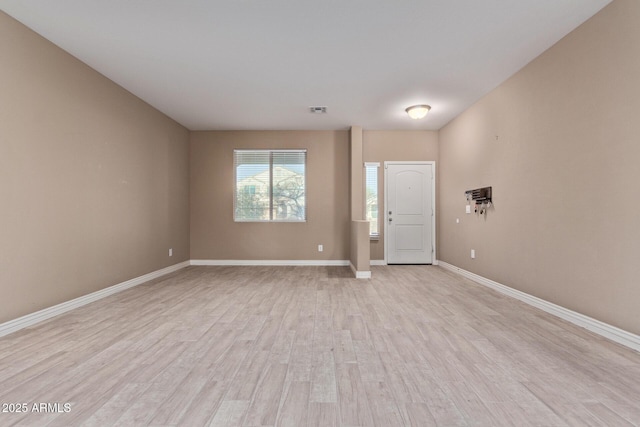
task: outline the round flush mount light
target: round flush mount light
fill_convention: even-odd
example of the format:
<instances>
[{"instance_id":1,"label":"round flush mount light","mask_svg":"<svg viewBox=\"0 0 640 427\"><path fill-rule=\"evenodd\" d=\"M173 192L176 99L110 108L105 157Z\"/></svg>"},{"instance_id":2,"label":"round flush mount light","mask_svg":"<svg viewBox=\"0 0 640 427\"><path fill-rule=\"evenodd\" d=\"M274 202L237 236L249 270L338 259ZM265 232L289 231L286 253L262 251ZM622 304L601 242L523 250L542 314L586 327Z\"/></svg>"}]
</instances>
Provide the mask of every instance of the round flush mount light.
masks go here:
<instances>
[{"instance_id":1,"label":"round flush mount light","mask_svg":"<svg viewBox=\"0 0 640 427\"><path fill-rule=\"evenodd\" d=\"M421 119L425 117L431 108L429 105L424 104L422 105L414 105L407 108L405 110L409 116L413 119Z\"/></svg>"}]
</instances>

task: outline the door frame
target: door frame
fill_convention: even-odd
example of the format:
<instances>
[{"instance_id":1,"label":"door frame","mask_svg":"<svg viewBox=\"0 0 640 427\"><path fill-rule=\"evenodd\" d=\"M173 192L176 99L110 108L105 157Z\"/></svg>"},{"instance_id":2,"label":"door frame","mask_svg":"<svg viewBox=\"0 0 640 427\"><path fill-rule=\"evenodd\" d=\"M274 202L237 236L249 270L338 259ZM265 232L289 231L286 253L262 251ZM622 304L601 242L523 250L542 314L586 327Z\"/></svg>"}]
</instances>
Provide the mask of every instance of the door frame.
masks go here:
<instances>
[{"instance_id":1,"label":"door frame","mask_svg":"<svg viewBox=\"0 0 640 427\"><path fill-rule=\"evenodd\" d=\"M388 256L388 187L388 178L387 174L388 170L388 165L431 165L433 174L432 179L432 198L431 202L432 206L432 222L431 226L432 244L432 265L438 265L436 246L436 161L384 161L384 216L384 263L387 264Z\"/></svg>"}]
</instances>

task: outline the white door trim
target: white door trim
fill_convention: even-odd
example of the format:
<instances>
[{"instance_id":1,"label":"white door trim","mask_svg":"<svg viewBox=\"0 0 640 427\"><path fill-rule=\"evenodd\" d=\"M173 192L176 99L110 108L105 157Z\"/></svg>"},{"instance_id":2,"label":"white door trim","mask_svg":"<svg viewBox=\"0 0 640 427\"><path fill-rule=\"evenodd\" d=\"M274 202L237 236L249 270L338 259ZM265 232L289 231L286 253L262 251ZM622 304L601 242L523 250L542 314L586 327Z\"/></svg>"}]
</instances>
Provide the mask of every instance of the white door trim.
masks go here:
<instances>
[{"instance_id":1,"label":"white door trim","mask_svg":"<svg viewBox=\"0 0 640 427\"><path fill-rule=\"evenodd\" d=\"M432 247L433 251L432 256L432 265L437 265L436 248L436 161L385 161L384 164L384 213L383 217L384 221L384 261L387 265L388 257L388 203L387 199L388 195L387 187L388 179L387 175L388 165L431 165L433 174L432 177L432 200L431 200L433 212L431 225L432 227Z\"/></svg>"}]
</instances>

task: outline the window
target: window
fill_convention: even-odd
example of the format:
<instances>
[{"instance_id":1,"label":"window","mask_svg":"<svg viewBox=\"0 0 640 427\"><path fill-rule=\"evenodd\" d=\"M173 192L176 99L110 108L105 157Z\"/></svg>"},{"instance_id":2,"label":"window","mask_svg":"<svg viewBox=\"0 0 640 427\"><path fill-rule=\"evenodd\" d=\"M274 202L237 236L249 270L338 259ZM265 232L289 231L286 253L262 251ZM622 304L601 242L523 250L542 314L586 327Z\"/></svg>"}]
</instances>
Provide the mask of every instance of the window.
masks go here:
<instances>
[{"instance_id":1,"label":"window","mask_svg":"<svg viewBox=\"0 0 640 427\"><path fill-rule=\"evenodd\" d=\"M378 206L378 175L379 163L365 163L365 205L366 219L370 224L370 237L375 238L379 237Z\"/></svg>"},{"instance_id":2,"label":"window","mask_svg":"<svg viewBox=\"0 0 640 427\"><path fill-rule=\"evenodd\" d=\"M234 220L241 222L282 221L306 221L306 189L305 180L306 158L306 150L234 150L235 189L234 200Z\"/></svg>"}]
</instances>

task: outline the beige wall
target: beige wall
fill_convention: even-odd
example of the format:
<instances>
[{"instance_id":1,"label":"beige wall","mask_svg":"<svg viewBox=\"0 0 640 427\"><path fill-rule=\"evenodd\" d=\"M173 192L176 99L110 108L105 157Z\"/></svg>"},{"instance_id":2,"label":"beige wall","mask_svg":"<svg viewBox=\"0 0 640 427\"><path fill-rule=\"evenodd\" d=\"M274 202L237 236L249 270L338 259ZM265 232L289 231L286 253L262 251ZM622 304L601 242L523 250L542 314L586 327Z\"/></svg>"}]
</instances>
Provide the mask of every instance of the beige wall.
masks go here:
<instances>
[{"instance_id":1,"label":"beige wall","mask_svg":"<svg viewBox=\"0 0 640 427\"><path fill-rule=\"evenodd\" d=\"M633 0L616 0L440 131L440 162L439 259L520 290L635 333L640 333L640 261L640 234L638 186L640 182L640 121L637 116L640 109L640 2ZM464 190L493 185L495 206L485 217L464 214ZM478 253L475 260L470 259L469 253L472 248Z\"/></svg>"},{"instance_id":2,"label":"beige wall","mask_svg":"<svg viewBox=\"0 0 640 427\"><path fill-rule=\"evenodd\" d=\"M353 220L351 223L351 238L350 261L351 265L355 268L356 272L370 272L370 258L369 235L369 222L361 220Z\"/></svg>"},{"instance_id":3,"label":"beige wall","mask_svg":"<svg viewBox=\"0 0 640 427\"><path fill-rule=\"evenodd\" d=\"M188 131L140 100L0 11L0 295L0 323L13 319L185 260L189 259L188 220ZM173 247L174 257L168 258L168 247Z\"/></svg>"},{"instance_id":4,"label":"beige wall","mask_svg":"<svg viewBox=\"0 0 640 427\"><path fill-rule=\"evenodd\" d=\"M286 260L348 260L350 231L349 213L349 131L211 131L213 132L191 132L191 259ZM233 222L233 194L234 190L233 151L237 148L278 148L307 148L307 223L255 223ZM324 252L317 252L318 244L324 244Z\"/></svg>"},{"instance_id":5,"label":"beige wall","mask_svg":"<svg viewBox=\"0 0 640 427\"><path fill-rule=\"evenodd\" d=\"M372 260L384 260L384 161L436 161L436 183L438 179L438 132L432 131L364 131L363 133L363 152L364 162L380 162L379 175L378 173L380 237L379 241L371 241L370 255ZM436 207L439 200L438 192L436 192Z\"/></svg>"},{"instance_id":6,"label":"beige wall","mask_svg":"<svg viewBox=\"0 0 640 427\"><path fill-rule=\"evenodd\" d=\"M351 220L365 220L365 215L364 174L363 163L363 131L361 126L352 126L350 130L350 190Z\"/></svg>"}]
</instances>

